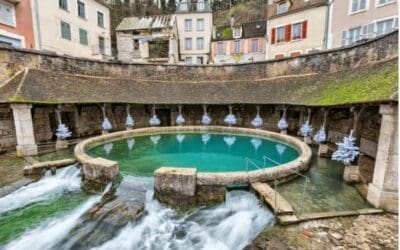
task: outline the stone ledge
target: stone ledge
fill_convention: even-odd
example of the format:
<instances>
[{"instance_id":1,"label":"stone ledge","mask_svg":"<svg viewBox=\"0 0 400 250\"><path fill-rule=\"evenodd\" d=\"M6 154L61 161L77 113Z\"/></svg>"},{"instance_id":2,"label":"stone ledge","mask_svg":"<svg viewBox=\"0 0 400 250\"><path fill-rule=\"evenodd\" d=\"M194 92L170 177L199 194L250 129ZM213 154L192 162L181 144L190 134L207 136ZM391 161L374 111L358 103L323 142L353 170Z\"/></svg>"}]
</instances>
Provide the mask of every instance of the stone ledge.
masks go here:
<instances>
[{"instance_id":1,"label":"stone ledge","mask_svg":"<svg viewBox=\"0 0 400 250\"><path fill-rule=\"evenodd\" d=\"M24 167L23 172L25 176L41 176L45 171L50 170L54 172L59 168L74 164L78 161L77 160L73 158L68 158L70 159L65 159L53 161L48 161L35 163L31 165L28 165Z\"/></svg>"}]
</instances>

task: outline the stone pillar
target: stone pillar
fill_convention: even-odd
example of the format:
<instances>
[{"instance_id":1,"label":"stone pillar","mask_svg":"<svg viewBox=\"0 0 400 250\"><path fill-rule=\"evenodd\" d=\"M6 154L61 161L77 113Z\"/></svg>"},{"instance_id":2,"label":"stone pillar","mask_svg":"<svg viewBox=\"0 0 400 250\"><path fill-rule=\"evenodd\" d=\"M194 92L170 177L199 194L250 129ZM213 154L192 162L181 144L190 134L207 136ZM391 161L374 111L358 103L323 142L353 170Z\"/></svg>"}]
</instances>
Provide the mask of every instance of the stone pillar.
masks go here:
<instances>
[{"instance_id":1,"label":"stone pillar","mask_svg":"<svg viewBox=\"0 0 400 250\"><path fill-rule=\"evenodd\" d=\"M17 142L16 150L18 156L22 156L37 155L38 153L38 149L35 140L34 132L33 127L33 122L31 113L32 105L26 104L10 104L13 111L13 115L16 134Z\"/></svg>"},{"instance_id":2,"label":"stone pillar","mask_svg":"<svg viewBox=\"0 0 400 250\"><path fill-rule=\"evenodd\" d=\"M380 113L382 117L378 146L374 170L373 182L369 184L369 186L367 198L370 203L376 207L385 209L389 211L398 213L398 105L380 105Z\"/></svg>"},{"instance_id":3,"label":"stone pillar","mask_svg":"<svg viewBox=\"0 0 400 250\"><path fill-rule=\"evenodd\" d=\"M149 57L149 43L147 42L143 42L139 44L139 50L141 59L148 59Z\"/></svg>"}]
</instances>

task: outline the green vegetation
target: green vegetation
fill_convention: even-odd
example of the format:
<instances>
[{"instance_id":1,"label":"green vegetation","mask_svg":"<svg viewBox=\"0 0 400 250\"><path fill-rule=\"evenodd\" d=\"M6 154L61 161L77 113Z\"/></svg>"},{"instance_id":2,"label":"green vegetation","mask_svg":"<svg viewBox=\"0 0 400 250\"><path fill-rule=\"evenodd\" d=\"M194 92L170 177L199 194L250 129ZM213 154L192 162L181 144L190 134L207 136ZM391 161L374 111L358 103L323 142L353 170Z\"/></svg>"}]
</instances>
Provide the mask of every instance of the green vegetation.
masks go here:
<instances>
[{"instance_id":1,"label":"green vegetation","mask_svg":"<svg viewBox=\"0 0 400 250\"><path fill-rule=\"evenodd\" d=\"M232 37L232 28L229 27L227 28L223 31L221 35L222 39L231 39Z\"/></svg>"},{"instance_id":2,"label":"green vegetation","mask_svg":"<svg viewBox=\"0 0 400 250\"><path fill-rule=\"evenodd\" d=\"M358 74L352 77L348 77L346 83L341 80L333 80L330 84L326 84L324 88L321 88L318 96L314 96L307 99L307 104L324 106L350 103L371 102L371 101L388 100L388 97L394 98L398 90L397 85L398 79L397 62L386 67L378 67L378 69L374 69L365 74Z\"/></svg>"}]
</instances>

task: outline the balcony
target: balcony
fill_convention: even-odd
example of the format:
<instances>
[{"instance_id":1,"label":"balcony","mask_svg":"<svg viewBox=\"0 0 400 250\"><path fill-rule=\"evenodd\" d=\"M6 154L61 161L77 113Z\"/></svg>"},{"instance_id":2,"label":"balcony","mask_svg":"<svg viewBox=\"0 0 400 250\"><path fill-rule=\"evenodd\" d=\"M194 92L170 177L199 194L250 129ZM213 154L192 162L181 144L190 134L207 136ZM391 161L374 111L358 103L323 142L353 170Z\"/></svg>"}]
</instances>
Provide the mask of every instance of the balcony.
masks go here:
<instances>
[{"instance_id":1,"label":"balcony","mask_svg":"<svg viewBox=\"0 0 400 250\"><path fill-rule=\"evenodd\" d=\"M176 13L199 12L211 12L211 7L209 2L205 1L200 1L198 2L182 2L178 4Z\"/></svg>"}]
</instances>

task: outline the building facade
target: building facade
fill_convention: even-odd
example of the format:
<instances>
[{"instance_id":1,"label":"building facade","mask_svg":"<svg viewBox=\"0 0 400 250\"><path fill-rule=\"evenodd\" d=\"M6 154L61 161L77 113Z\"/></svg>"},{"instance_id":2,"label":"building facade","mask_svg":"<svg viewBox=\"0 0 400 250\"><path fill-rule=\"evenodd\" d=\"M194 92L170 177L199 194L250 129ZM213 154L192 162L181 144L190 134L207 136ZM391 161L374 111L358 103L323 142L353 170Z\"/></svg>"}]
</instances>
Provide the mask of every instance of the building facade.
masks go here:
<instances>
[{"instance_id":1,"label":"building facade","mask_svg":"<svg viewBox=\"0 0 400 250\"><path fill-rule=\"evenodd\" d=\"M213 35L212 48L212 60L214 64L235 63L242 63L260 61L265 60L266 56L265 49L266 27L266 21L258 21L254 22L244 23L240 25L216 27Z\"/></svg>"},{"instance_id":2,"label":"building facade","mask_svg":"<svg viewBox=\"0 0 400 250\"><path fill-rule=\"evenodd\" d=\"M332 5L332 15L331 28L329 33L332 38L329 42L328 48L336 48L342 46L347 46L355 43L361 40L371 38L385 34L393 30L398 28L398 0L347 0L345 1L334 1Z\"/></svg>"},{"instance_id":3,"label":"building facade","mask_svg":"<svg viewBox=\"0 0 400 250\"><path fill-rule=\"evenodd\" d=\"M111 57L110 20L109 8L105 5L95 0L32 0L33 19L35 36L35 41L38 49L45 51L51 51L72 56L89 58L94 59L107 59Z\"/></svg>"},{"instance_id":4,"label":"building facade","mask_svg":"<svg viewBox=\"0 0 400 250\"><path fill-rule=\"evenodd\" d=\"M178 44L176 23L176 19L175 15L161 15L163 16L133 17L124 18L123 20L116 29L118 57L118 60L129 62L142 62L165 63L178 63Z\"/></svg>"},{"instance_id":5,"label":"building facade","mask_svg":"<svg viewBox=\"0 0 400 250\"><path fill-rule=\"evenodd\" d=\"M35 49L35 42L33 30L32 15L31 0L0 0L0 44L5 44L17 47Z\"/></svg>"},{"instance_id":6,"label":"building facade","mask_svg":"<svg viewBox=\"0 0 400 250\"><path fill-rule=\"evenodd\" d=\"M205 0L196 1L192 0L180 0L178 4L176 14L177 26L179 41L179 61L188 64L208 64L210 60L211 42L212 36L213 16L209 1Z\"/></svg>"},{"instance_id":7,"label":"building facade","mask_svg":"<svg viewBox=\"0 0 400 250\"><path fill-rule=\"evenodd\" d=\"M326 38L328 23L328 0L282 0L280 1L269 1L267 11L268 23L267 21L269 43L267 47L267 59L278 59L286 57L296 56L326 49Z\"/></svg>"}]
</instances>

